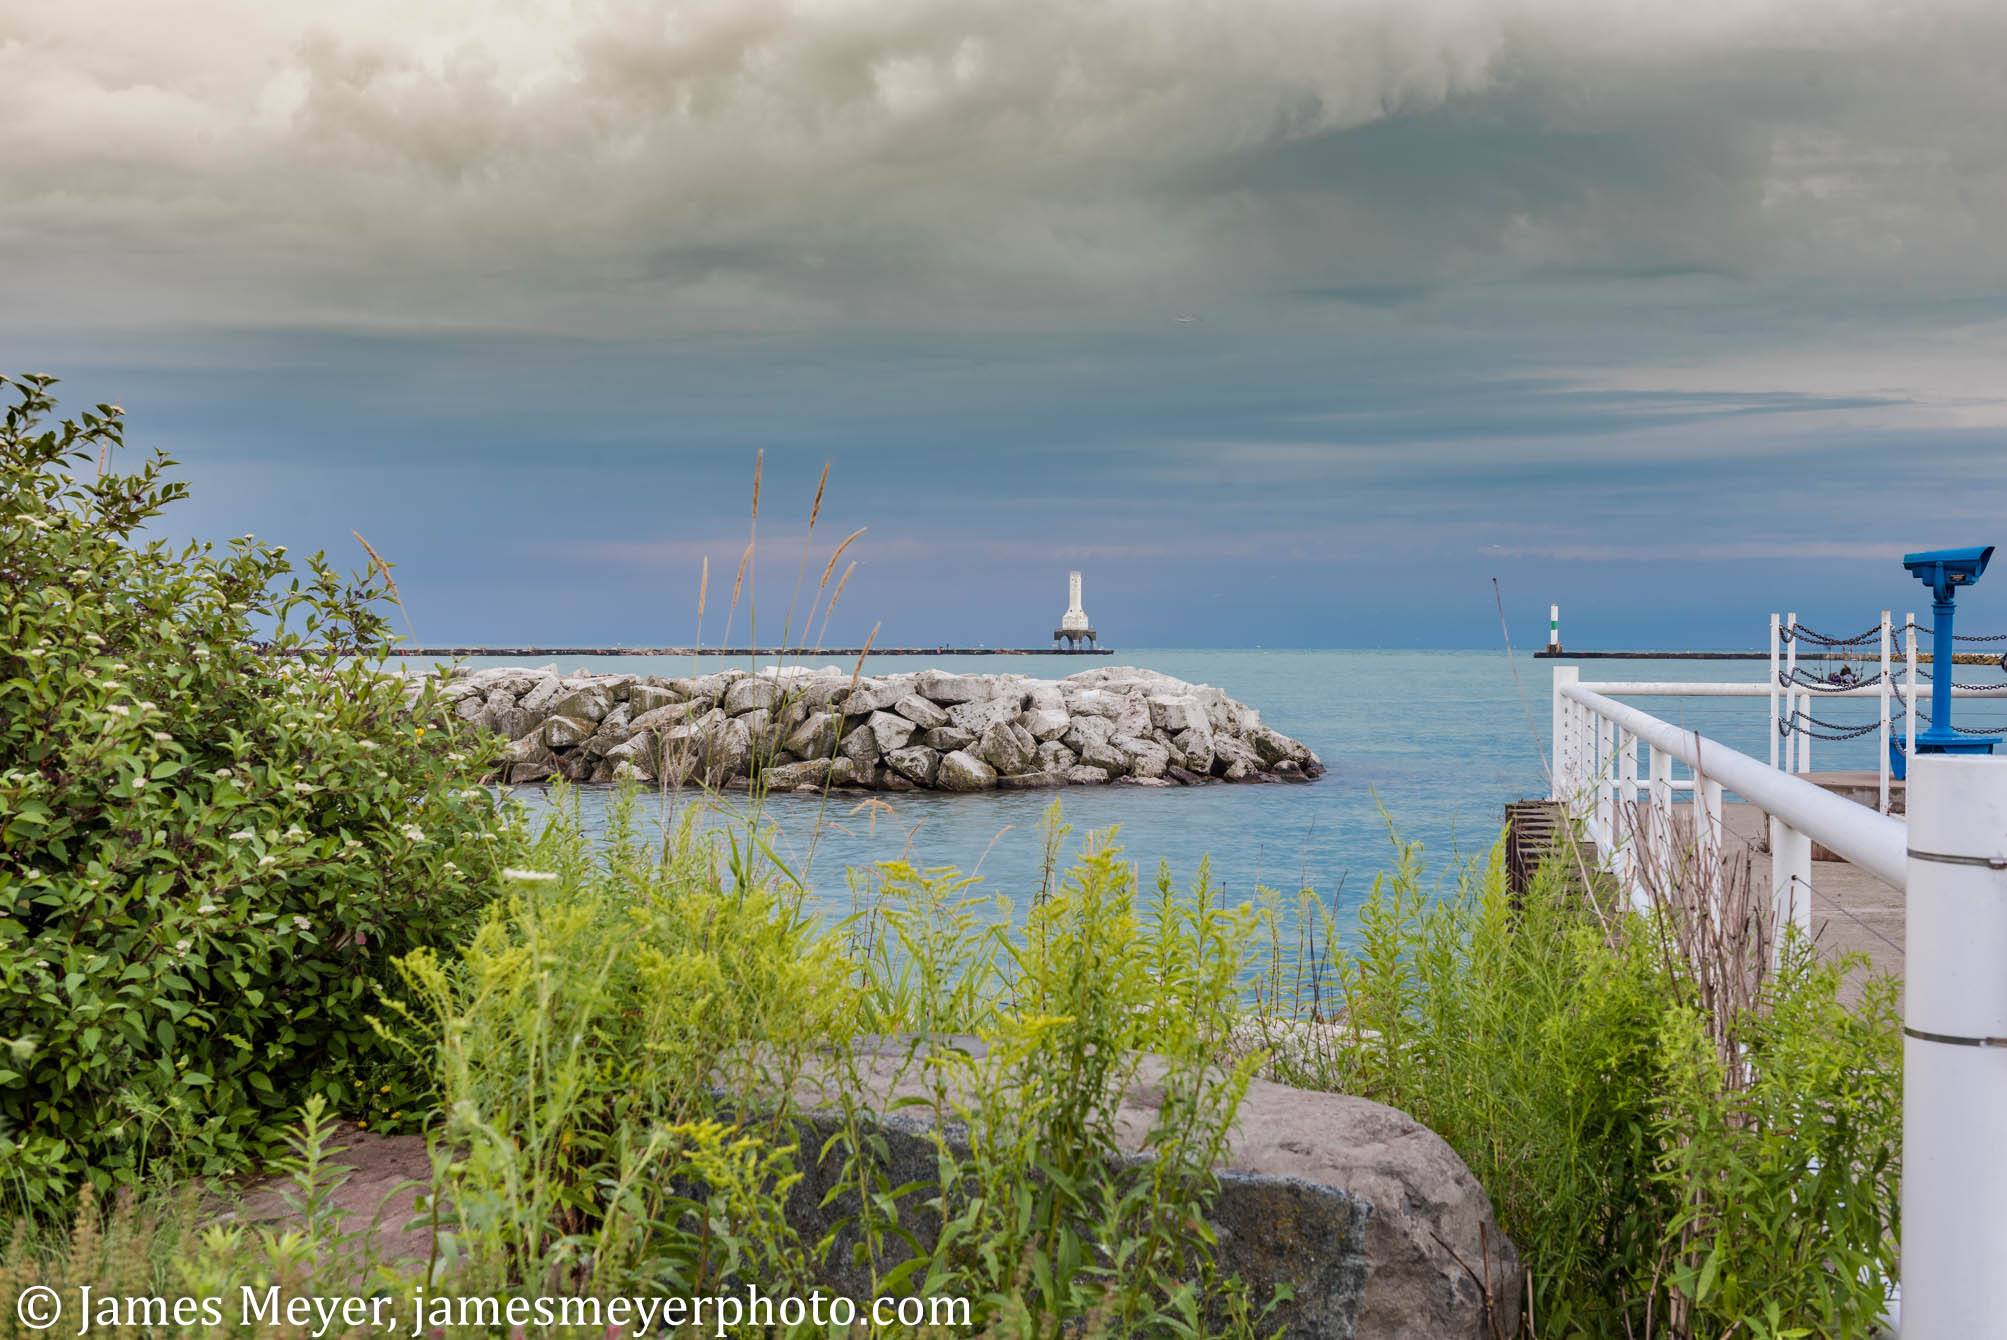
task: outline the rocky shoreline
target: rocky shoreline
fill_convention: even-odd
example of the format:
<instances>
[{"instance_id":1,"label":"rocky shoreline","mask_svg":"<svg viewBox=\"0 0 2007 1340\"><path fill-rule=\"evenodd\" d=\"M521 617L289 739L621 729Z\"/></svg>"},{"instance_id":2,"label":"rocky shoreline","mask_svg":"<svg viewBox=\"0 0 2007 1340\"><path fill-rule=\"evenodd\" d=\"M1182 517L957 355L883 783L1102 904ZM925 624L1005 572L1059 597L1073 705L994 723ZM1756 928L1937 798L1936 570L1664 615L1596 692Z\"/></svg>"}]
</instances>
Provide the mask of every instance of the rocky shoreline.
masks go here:
<instances>
[{"instance_id":1,"label":"rocky shoreline","mask_svg":"<svg viewBox=\"0 0 2007 1340\"><path fill-rule=\"evenodd\" d=\"M860 678L838 668L781 667L754 673L736 669L687 678L559 673L555 668L453 668L440 677L437 694L455 716L509 739L496 780L510 783L631 781L779 790L974 791L1108 784L1163 786L1225 782L1308 781L1324 773L1324 763L1304 745L1261 724L1259 713L1218 690L1142 669L1106 666L1052 681L1013 675L958 675L935 670Z\"/></svg>"}]
</instances>

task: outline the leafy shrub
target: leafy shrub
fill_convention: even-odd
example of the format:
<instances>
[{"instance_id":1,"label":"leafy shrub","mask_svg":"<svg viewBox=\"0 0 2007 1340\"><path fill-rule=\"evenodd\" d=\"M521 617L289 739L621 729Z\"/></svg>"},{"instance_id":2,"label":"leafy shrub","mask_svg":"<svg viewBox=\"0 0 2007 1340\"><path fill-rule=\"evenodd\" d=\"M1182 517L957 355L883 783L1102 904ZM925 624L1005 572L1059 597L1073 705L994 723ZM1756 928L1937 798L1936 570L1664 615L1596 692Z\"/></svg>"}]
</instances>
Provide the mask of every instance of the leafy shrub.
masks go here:
<instances>
[{"instance_id":1,"label":"leafy shrub","mask_svg":"<svg viewBox=\"0 0 2007 1340\"><path fill-rule=\"evenodd\" d=\"M831 930L805 918L780 874L758 881L693 819L658 839L640 833L629 796L614 807L609 832L588 837L563 803L461 954L413 953L402 963L416 996L400 1035L440 1058L444 1115L434 1146L438 1265L461 1289L702 1292L751 1279L770 1291L825 1279L839 1241L863 1243L878 1293L965 1297L993 1330L1046 1334L1096 1318L1100 1330L1203 1332L1239 1297L1212 1274L1204 1209L1216 1189L1214 1169L1250 1068L1217 1065L1236 1012L1240 946L1252 919L1162 882L1148 904L1113 848L1098 841L1032 910L1022 943L956 873L882 866L879 904L854 924ZM860 1031L915 1036L911 1055L934 1109L935 1177L896 1187L884 1177L883 1072L859 1073ZM1164 1059L1162 1105L1139 1160L1117 1144L1116 1109L1148 1049ZM787 1210L807 1160L828 1158L843 1168L832 1195L849 1209L819 1240L801 1237ZM850 1117L826 1149L800 1149L791 1104L803 1092Z\"/></svg>"},{"instance_id":2,"label":"leafy shrub","mask_svg":"<svg viewBox=\"0 0 2007 1340\"><path fill-rule=\"evenodd\" d=\"M109 405L50 427L50 378L12 380L0 450L0 920L0 1194L28 1207L50 1207L86 1177L103 1191L164 1158L199 1173L231 1169L273 1142L276 1124L313 1089L332 1096L405 1084L367 1020L399 954L452 938L482 898L509 837L485 792L466 786L483 747L423 701L407 716L396 678L379 672L390 631L379 602L387 576L340 577L318 554L297 571L280 550L248 539L176 549L141 535L184 491L159 453L130 475L108 468L124 437L121 411Z\"/></svg>"},{"instance_id":3,"label":"leafy shrub","mask_svg":"<svg viewBox=\"0 0 2007 1340\"><path fill-rule=\"evenodd\" d=\"M872 1260L895 1238L919 1251L877 1279L878 1288L970 1296L997 1333L1052 1334L1083 1325L1120 1334L1246 1330L1256 1301L1214 1272L1206 1213L1218 1190L1216 1170L1253 1066L1226 1060L1239 1009L1242 965L1255 920L1250 910L1225 908L1203 871L1194 890L1177 890L1163 870L1150 897L1108 834L1091 835L1073 866L1056 880L1050 867L1065 835L1056 803L1047 816L1047 884L1016 936L996 903L954 872L886 863L858 946L868 1014L880 1029L932 1035L971 1034L978 1046L935 1045L911 1054L932 1118L937 1170L934 1184L901 1189L889 1186L868 1140L852 1136L850 1170ZM1120 1102L1147 1079L1162 1097L1136 1159L1117 1135ZM914 1208L941 1216L931 1241L910 1232ZM943 1133L965 1131L968 1149L957 1151Z\"/></svg>"},{"instance_id":4,"label":"leafy shrub","mask_svg":"<svg viewBox=\"0 0 2007 1340\"><path fill-rule=\"evenodd\" d=\"M1310 1027L1269 1026L1278 1079L1364 1095L1403 1108L1444 1137L1474 1171L1527 1263L1539 1336L1691 1337L1867 1334L1885 1306L1884 1282L1896 1274L1901 1048L1894 984L1869 981L1856 1004L1843 1003L1842 984L1859 962L1825 963L1794 937L1771 972L1761 936L1723 954L1692 953L1689 918L1676 899L1660 898L1650 915L1605 907L1557 864L1518 900L1507 895L1500 849L1439 900L1423 893L1412 847L1361 908L1358 934L1330 968L1340 999L1332 1011L1293 1010L1272 995L1268 1003Z\"/></svg>"},{"instance_id":5,"label":"leafy shrub","mask_svg":"<svg viewBox=\"0 0 2007 1340\"><path fill-rule=\"evenodd\" d=\"M782 1096L808 1053L843 1042L855 1027L850 970L837 945L767 886L729 878L718 847L693 831L694 808L680 830L652 842L639 834L629 793L612 810L607 831L587 837L574 806L561 802L465 949L452 956L417 950L400 965L416 996L403 1035L438 1058L444 1124L435 1153L447 1248L472 1281L501 1292L527 1279L576 1290L614 1290L641 1282L696 1293L744 1271L770 1289L801 1278L803 1256L781 1214L793 1152Z\"/></svg>"}]
</instances>

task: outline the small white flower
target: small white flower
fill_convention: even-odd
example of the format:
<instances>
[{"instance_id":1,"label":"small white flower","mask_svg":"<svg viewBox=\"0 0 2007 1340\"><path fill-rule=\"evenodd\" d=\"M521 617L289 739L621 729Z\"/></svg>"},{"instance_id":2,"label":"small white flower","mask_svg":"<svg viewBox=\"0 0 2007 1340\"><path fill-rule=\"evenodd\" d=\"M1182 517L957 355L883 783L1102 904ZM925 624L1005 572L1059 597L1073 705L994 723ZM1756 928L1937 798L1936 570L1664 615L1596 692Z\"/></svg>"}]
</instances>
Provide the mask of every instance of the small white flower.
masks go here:
<instances>
[{"instance_id":1,"label":"small white flower","mask_svg":"<svg viewBox=\"0 0 2007 1340\"><path fill-rule=\"evenodd\" d=\"M262 869L271 867L277 863L277 857L271 854L267 854L259 858L258 867Z\"/></svg>"},{"instance_id":2,"label":"small white flower","mask_svg":"<svg viewBox=\"0 0 2007 1340\"><path fill-rule=\"evenodd\" d=\"M552 872L530 870L514 868L505 868L502 872L504 879L517 882L536 883L557 881L558 876Z\"/></svg>"},{"instance_id":3,"label":"small white flower","mask_svg":"<svg viewBox=\"0 0 2007 1340\"><path fill-rule=\"evenodd\" d=\"M296 841L304 839L309 835L296 824L289 827L284 836L288 839Z\"/></svg>"},{"instance_id":4,"label":"small white flower","mask_svg":"<svg viewBox=\"0 0 2007 1340\"><path fill-rule=\"evenodd\" d=\"M112 715L122 718L130 716L130 709L124 705L114 704L107 705L106 711Z\"/></svg>"},{"instance_id":5,"label":"small white flower","mask_svg":"<svg viewBox=\"0 0 2007 1340\"><path fill-rule=\"evenodd\" d=\"M317 788L312 784L304 782L295 783L295 792L301 794L312 794Z\"/></svg>"},{"instance_id":6,"label":"small white flower","mask_svg":"<svg viewBox=\"0 0 2007 1340\"><path fill-rule=\"evenodd\" d=\"M148 779L143 775L136 775L132 782L132 789L137 790L144 789L148 783Z\"/></svg>"},{"instance_id":7,"label":"small white flower","mask_svg":"<svg viewBox=\"0 0 2007 1340\"><path fill-rule=\"evenodd\" d=\"M191 946L192 942L188 939L184 939L177 940L175 948L177 953L186 953Z\"/></svg>"},{"instance_id":8,"label":"small white flower","mask_svg":"<svg viewBox=\"0 0 2007 1340\"><path fill-rule=\"evenodd\" d=\"M170 744L174 742L174 736L165 732L156 731L152 733L153 739L158 742Z\"/></svg>"},{"instance_id":9,"label":"small white flower","mask_svg":"<svg viewBox=\"0 0 2007 1340\"><path fill-rule=\"evenodd\" d=\"M256 836L254 831L247 829L241 829L228 835L230 841L236 841L241 842L254 840Z\"/></svg>"},{"instance_id":10,"label":"small white flower","mask_svg":"<svg viewBox=\"0 0 2007 1340\"><path fill-rule=\"evenodd\" d=\"M367 740L359 741L360 747L366 751L373 751L377 749L378 745L375 741Z\"/></svg>"},{"instance_id":11,"label":"small white flower","mask_svg":"<svg viewBox=\"0 0 2007 1340\"><path fill-rule=\"evenodd\" d=\"M296 915L292 918L295 928L301 931L305 931L311 929L312 923L308 918L302 915Z\"/></svg>"},{"instance_id":12,"label":"small white flower","mask_svg":"<svg viewBox=\"0 0 2007 1340\"><path fill-rule=\"evenodd\" d=\"M230 780L234 775L231 769L227 768L222 768L214 771L213 776L219 780Z\"/></svg>"},{"instance_id":13,"label":"small white flower","mask_svg":"<svg viewBox=\"0 0 2007 1340\"><path fill-rule=\"evenodd\" d=\"M415 843L425 842L426 838L425 832L415 824L406 824L401 827L400 831L406 838Z\"/></svg>"},{"instance_id":14,"label":"small white flower","mask_svg":"<svg viewBox=\"0 0 2007 1340\"><path fill-rule=\"evenodd\" d=\"M457 875L461 873L459 869L455 863L449 861L444 864L444 869L451 874Z\"/></svg>"},{"instance_id":15,"label":"small white flower","mask_svg":"<svg viewBox=\"0 0 2007 1340\"><path fill-rule=\"evenodd\" d=\"M218 910L214 903L205 901L198 907L197 911L199 915L209 915L213 914Z\"/></svg>"}]
</instances>

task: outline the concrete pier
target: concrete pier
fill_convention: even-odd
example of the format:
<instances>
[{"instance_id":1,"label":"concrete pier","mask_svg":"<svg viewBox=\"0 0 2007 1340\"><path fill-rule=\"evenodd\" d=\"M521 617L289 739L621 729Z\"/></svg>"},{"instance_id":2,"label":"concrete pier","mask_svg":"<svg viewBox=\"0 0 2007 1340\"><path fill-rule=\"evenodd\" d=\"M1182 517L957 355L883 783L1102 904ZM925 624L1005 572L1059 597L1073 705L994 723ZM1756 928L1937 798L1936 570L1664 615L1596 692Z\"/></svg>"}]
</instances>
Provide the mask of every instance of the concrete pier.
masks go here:
<instances>
[{"instance_id":1,"label":"concrete pier","mask_svg":"<svg viewBox=\"0 0 2007 1340\"><path fill-rule=\"evenodd\" d=\"M1837 859L1817 859L1812 864L1811 915L1813 940L1829 958L1853 951L1866 955L1874 972L1902 976L1905 968L1905 896L1868 873ZM1742 802L1724 805L1723 822L1729 859L1747 858L1753 888L1768 889L1770 878L1767 819L1756 807Z\"/></svg>"}]
</instances>

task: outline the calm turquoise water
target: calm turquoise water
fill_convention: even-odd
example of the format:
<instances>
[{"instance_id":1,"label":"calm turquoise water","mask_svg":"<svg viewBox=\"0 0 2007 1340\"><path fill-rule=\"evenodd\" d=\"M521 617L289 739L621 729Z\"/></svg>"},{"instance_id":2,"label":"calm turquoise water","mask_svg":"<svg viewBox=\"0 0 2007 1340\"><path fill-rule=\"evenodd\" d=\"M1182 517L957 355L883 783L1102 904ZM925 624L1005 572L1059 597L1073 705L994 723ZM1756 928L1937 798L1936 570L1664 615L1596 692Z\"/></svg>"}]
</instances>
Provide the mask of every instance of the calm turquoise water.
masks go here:
<instances>
[{"instance_id":1,"label":"calm turquoise water","mask_svg":"<svg viewBox=\"0 0 2007 1340\"><path fill-rule=\"evenodd\" d=\"M1150 874L1162 858L1182 882L1210 855L1214 880L1236 899L1252 895L1258 884L1289 890L1312 885L1343 913L1354 907L1394 852L1389 830L1424 845L1431 880L1495 841L1506 802L1543 794L1552 663L1491 652L1192 650L1140 650L1098 660L1057 657L876 659L866 673L913 671L935 663L948 670L1058 678L1092 666L1133 664L1217 687L1260 710L1265 721L1316 749L1330 771L1316 783L1160 789L1115 786L1028 793L887 795L861 807L862 797L770 797L764 816L778 828L777 850L806 874L825 907L849 910L846 869L905 854L917 864L951 865L981 873L985 887L1024 903L1039 884L1041 814L1057 794L1076 833L1115 826L1126 853ZM1635 699L1641 708L1766 758L1767 699ZM1584 679L1761 681L1768 670L1761 662L1589 662ZM1814 747L1817 768L1874 767L1874 738ZM693 661L626 657L587 661L591 670L688 675ZM1826 720L1869 721L1872 701L1818 704ZM608 797L604 789L581 794L588 815L602 813Z\"/></svg>"}]
</instances>

